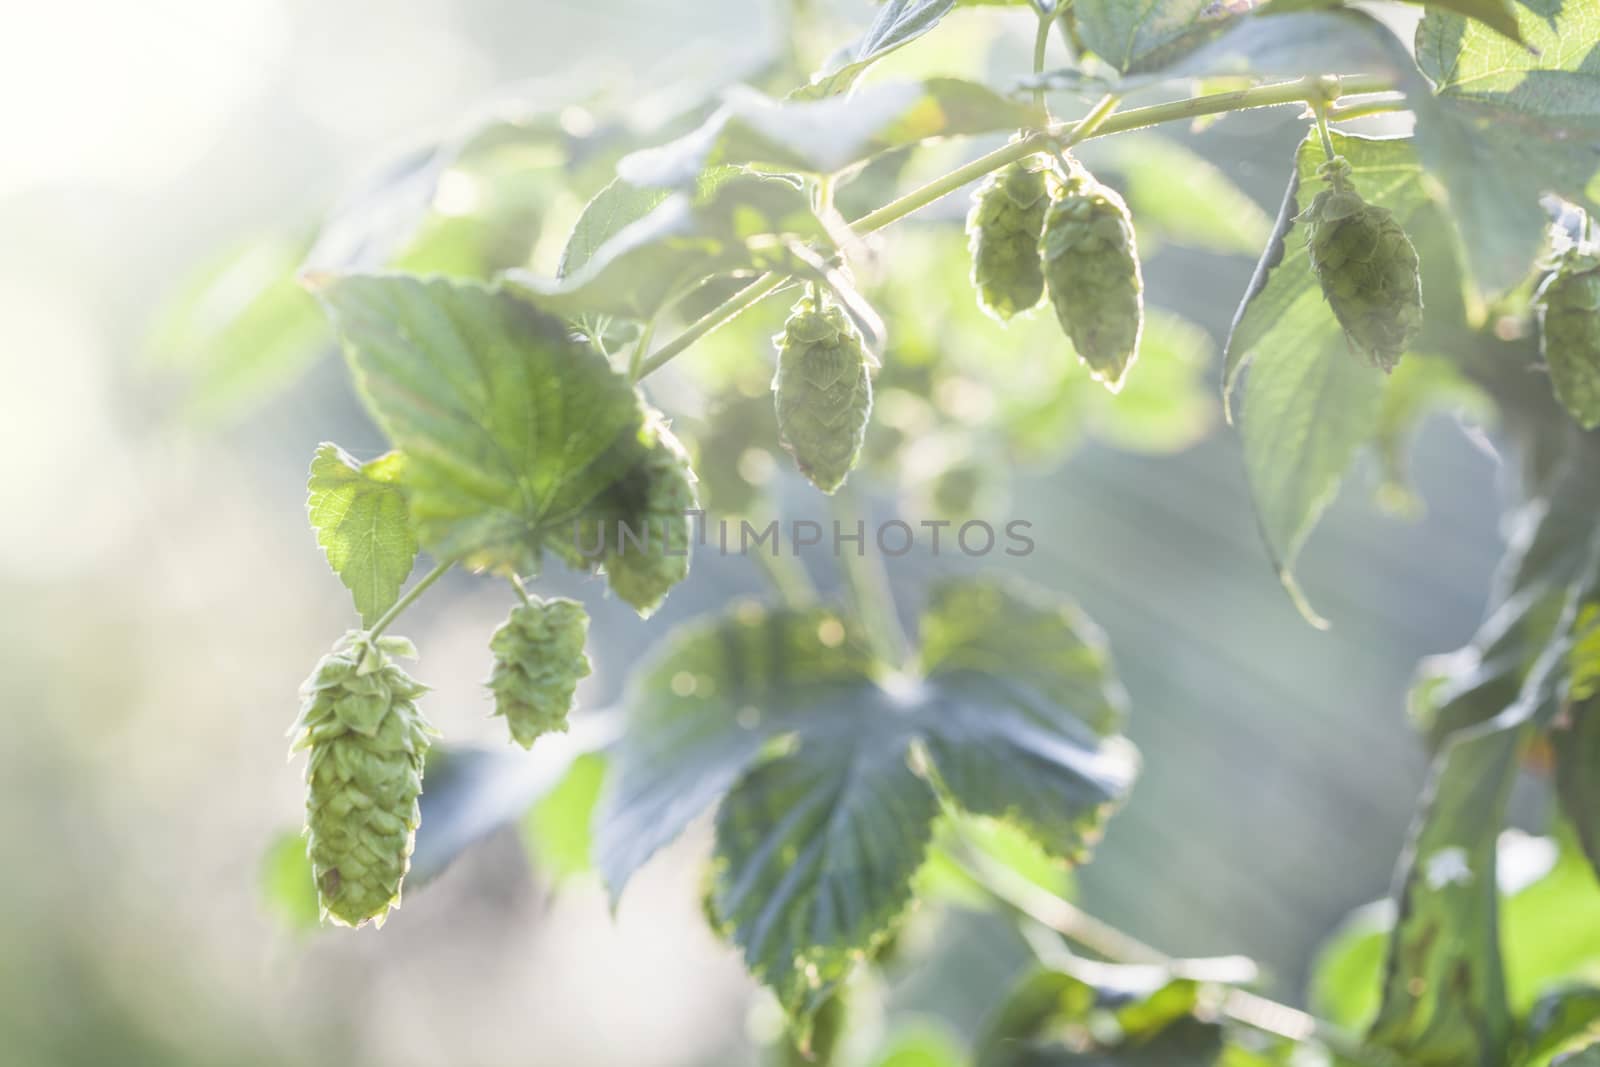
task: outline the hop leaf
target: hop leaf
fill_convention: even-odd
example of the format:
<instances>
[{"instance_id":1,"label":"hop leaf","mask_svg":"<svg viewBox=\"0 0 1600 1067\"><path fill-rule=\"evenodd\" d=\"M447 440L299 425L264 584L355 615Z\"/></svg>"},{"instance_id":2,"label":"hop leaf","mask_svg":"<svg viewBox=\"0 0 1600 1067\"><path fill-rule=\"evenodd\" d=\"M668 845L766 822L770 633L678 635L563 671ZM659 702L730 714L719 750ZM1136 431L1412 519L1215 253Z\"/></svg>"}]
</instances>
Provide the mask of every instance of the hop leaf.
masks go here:
<instances>
[{"instance_id":1,"label":"hop leaf","mask_svg":"<svg viewBox=\"0 0 1600 1067\"><path fill-rule=\"evenodd\" d=\"M589 618L580 604L567 598L536 599L516 607L502 626L493 635L489 644L496 661L488 684L495 695L495 714L505 716L514 740L527 749L544 733L565 732L578 680L590 674L590 663L584 652Z\"/></svg>"},{"instance_id":2,"label":"hop leaf","mask_svg":"<svg viewBox=\"0 0 1600 1067\"><path fill-rule=\"evenodd\" d=\"M292 731L292 751L310 749L307 773L307 850L324 915L352 927L374 919L380 926L390 909L398 906L420 818L418 805L425 757L434 733L414 702L427 689L393 664L391 656L416 656L410 641L395 637L372 638L362 631L347 633L301 687L302 711Z\"/></svg>"},{"instance_id":3,"label":"hop leaf","mask_svg":"<svg viewBox=\"0 0 1600 1067\"><path fill-rule=\"evenodd\" d=\"M782 332L773 339L778 348L778 368L773 384L780 441L808 479L826 494L836 492L858 461L873 401L868 359L860 333L842 310L824 295L807 295L795 304Z\"/></svg>"},{"instance_id":4,"label":"hop leaf","mask_svg":"<svg viewBox=\"0 0 1600 1067\"><path fill-rule=\"evenodd\" d=\"M1324 294L1351 346L1371 364L1390 372L1418 334L1423 319L1418 255L1407 234L1389 210L1365 202L1350 180L1351 165L1341 156L1324 163L1318 172L1329 187L1319 192L1299 220L1306 222L1309 257Z\"/></svg>"},{"instance_id":5,"label":"hop leaf","mask_svg":"<svg viewBox=\"0 0 1600 1067\"><path fill-rule=\"evenodd\" d=\"M1549 369L1556 396L1587 431L1600 426L1600 256L1582 253L1574 249L1564 254L1539 289L1534 300L1539 310L1543 357Z\"/></svg>"},{"instance_id":6,"label":"hop leaf","mask_svg":"<svg viewBox=\"0 0 1600 1067\"><path fill-rule=\"evenodd\" d=\"M1048 206L1045 172L1037 157L1016 163L989 177L975 193L967 224L972 262L972 278L981 308L1003 322L1038 305L1044 293L1043 264L1039 245Z\"/></svg>"},{"instance_id":7,"label":"hop leaf","mask_svg":"<svg viewBox=\"0 0 1600 1067\"><path fill-rule=\"evenodd\" d=\"M1114 391L1119 390L1128 369L1136 359L1143 323L1143 282L1132 221L1123 199L1074 161L1064 179L1057 174L1040 244L1052 304L1062 327L1093 376Z\"/></svg>"}]
</instances>

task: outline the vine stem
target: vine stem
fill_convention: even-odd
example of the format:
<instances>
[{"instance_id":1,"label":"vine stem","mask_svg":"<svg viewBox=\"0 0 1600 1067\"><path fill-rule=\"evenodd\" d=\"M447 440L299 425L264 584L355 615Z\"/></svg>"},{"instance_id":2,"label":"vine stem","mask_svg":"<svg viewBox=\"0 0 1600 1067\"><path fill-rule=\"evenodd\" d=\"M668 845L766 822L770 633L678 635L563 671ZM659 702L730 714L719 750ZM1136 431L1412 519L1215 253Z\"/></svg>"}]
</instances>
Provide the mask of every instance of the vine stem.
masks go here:
<instances>
[{"instance_id":1,"label":"vine stem","mask_svg":"<svg viewBox=\"0 0 1600 1067\"><path fill-rule=\"evenodd\" d=\"M1324 98L1326 79L1319 75L1292 81L1200 96L1107 114L1091 132L1077 141L1131 131L1174 121L1292 103L1313 103ZM1065 140L1070 143L1086 120L1055 125L1003 146L853 221L851 228L862 236L881 230L998 169L1045 150ZM790 278L776 271L762 274L717 307L697 319L666 344L641 362L639 379L655 372L707 335L736 318L785 285ZM1389 81L1379 76L1359 75L1341 78L1342 94L1355 95L1392 91Z\"/></svg>"},{"instance_id":2,"label":"vine stem","mask_svg":"<svg viewBox=\"0 0 1600 1067\"><path fill-rule=\"evenodd\" d=\"M375 639L432 585L456 564L456 559L442 560L393 604L374 624L368 631L369 638Z\"/></svg>"},{"instance_id":3,"label":"vine stem","mask_svg":"<svg viewBox=\"0 0 1600 1067\"><path fill-rule=\"evenodd\" d=\"M1037 26L1033 51L1033 72L1036 78L1042 75L1048 47L1049 35L1057 14L1053 7L1038 6L1036 10L1037 14ZM1041 80L1036 86L1033 92L1035 106L1049 116L1045 88Z\"/></svg>"},{"instance_id":4,"label":"vine stem","mask_svg":"<svg viewBox=\"0 0 1600 1067\"><path fill-rule=\"evenodd\" d=\"M983 890L1016 916L1044 927L1111 963L1158 966L1181 970L1181 962L1094 916L968 847L956 858L964 870ZM1398 1061L1382 1051L1370 1048L1344 1029L1301 1010L1244 989L1227 986L1219 1010L1232 1021L1270 1035L1295 1042L1316 1041L1345 1060L1361 1067L1397 1067Z\"/></svg>"},{"instance_id":5,"label":"vine stem","mask_svg":"<svg viewBox=\"0 0 1600 1067\"><path fill-rule=\"evenodd\" d=\"M532 600L520 575L513 573L510 578L510 583L521 600L522 604L531 606Z\"/></svg>"},{"instance_id":6,"label":"vine stem","mask_svg":"<svg viewBox=\"0 0 1600 1067\"><path fill-rule=\"evenodd\" d=\"M852 515L862 524L863 540L858 553L838 552L855 613L867 630L867 636L881 660L898 668L906 666L911 643L897 614L887 573L880 557L868 554L866 539L871 536L866 530L859 497L848 488L843 488L830 499L835 520L841 522Z\"/></svg>"}]
</instances>

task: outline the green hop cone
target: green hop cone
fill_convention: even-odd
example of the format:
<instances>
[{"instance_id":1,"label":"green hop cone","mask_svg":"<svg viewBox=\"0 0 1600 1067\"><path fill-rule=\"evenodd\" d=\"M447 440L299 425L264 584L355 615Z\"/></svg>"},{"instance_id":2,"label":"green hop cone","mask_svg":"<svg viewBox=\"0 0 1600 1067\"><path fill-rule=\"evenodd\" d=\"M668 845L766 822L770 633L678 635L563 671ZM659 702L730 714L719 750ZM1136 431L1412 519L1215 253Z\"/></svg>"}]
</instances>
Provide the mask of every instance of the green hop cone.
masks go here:
<instances>
[{"instance_id":1,"label":"green hop cone","mask_svg":"<svg viewBox=\"0 0 1600 1067\"><path fill-rule=\"evenodd\" d=\"M1542 351L1558 399L1587 431L1600 426L1600 255L1571 250L1561 256L1552 272L1542 283L1534 299L1540 315Z\"/></svg>"},{"instance_id":2,"label":"green hop cone","mask_svg":"<svg viewBox=\"0 0 1600 1067\"><path fill-rule=\"evenodd\" d=\"M687 452L657 413L650 413L640 434L647 447L643 459L608 491L600 511L605 525L603 562L609 588L645 617L658 607L672 587L688 576L692 512L697 506L695 479Z\"/></svg>"},{"instance_id":3,"label":"green hop cone","mask_svg":"<svg viewBox=\"0 0 1600 1067\"><path fill-rule=\"evenodd\" d=\"M1044 168L1036 156L1014 164L990 176L975 193L967 224L972 262L972 279L981 308L1003 322L1038 305L1044 294L1044 277L1040 243L1049 201Z\"/></svg>"},{"instance_id":4,"label":"green hop cone","mask_svg":"<svg viewBox=\"0 0 1600 1067\"><path fill-rule=\"evenodd\" d=\"M773 384L779 440L809 480L826 494L835 492L858 462L872 405L870 362L860 334L843 310L822 294L810 293L795 304L782 332L773 338L778 350L778 365Z\"/></svg>"},{"instance_id":5,"label":"green hop cone","mask_svg":"<svg viewBox=\"0 0 1600 1067\"><path fill-rule=\"evenodd\" d=\"M589 618L580 603L566 598L534 599L513 609L506 622L494 632L489 645L496 659L488 686L495 694L495 714L505 716L514 741L528 749L543 734L566 731L578 680L590 674L590 663L584 652Z\"/></svg>"},{"instance_id":6,"label":"green hop cone","mask_svg":"<svg viewBox=\"0 0 1600 1067\"><path fill-rule=\"evenodd\" d=\"M1306 223L1310 260L1326 299L1353 349L1370 363L1390 372L1416 337L1422 324L1422 304L1418 254L1403 228L1388 209L1366 203L1350 180L1351 167L1343 157L1336 157L1321 166L1319 176L1327 183L1297 220Z\"/></svg>"},{"instance_id":7,"label":"green hop cone","mask_svg":"<svg viewBox=\"0 0 1600 1067\"><path fill-rule=\"evenodd\" d=\"M1136 359L1143 325L1143 283L1133 224L1125 203L1116 191L1102 184L1074 160L1065 178L1055 175L1040 246L1051 300L1060 324L1093 377L1114 391L1120 389L1127 372Z\"/></svg>"},{"instance_id":8,"label":"green hop cone","mask_svg":"<svg viewBox=\"0 0 1600 1067\"><path fill-rule=\"evenodd\" d=\"M301 714L292 730L292 752L308 748L306 847L324 915L352 927L372 920L381 925L390 909L398 906L420 818L419 805L425 756L435 733L414 702L426 689L392 662L391 656L416 656L410 641L396 637L371 638L359 630L345 635L302 686Z\"/></svg>"}]
</instances>

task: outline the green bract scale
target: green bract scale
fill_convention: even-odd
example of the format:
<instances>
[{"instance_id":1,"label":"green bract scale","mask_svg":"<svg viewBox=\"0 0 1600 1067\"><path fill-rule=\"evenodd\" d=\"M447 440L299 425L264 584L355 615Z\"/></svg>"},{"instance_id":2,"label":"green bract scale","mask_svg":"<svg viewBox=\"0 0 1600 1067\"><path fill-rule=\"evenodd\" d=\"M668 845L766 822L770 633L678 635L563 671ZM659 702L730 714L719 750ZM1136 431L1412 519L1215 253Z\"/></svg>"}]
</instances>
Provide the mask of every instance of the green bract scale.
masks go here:
<instances>
[{"instance_id":1,"label":"green bract scale","mask_svg":"<svg viewBox=\"0 0 1600 1067\"><path fill-rule=\"evenodd\" d=\"M324 915L352 927L374 919L380 926L390 909L399 905L403 878L408 870L417 826L424 761L434 732L414 702L426 689L392 662L394 656L416 657L411 641L397 637L372 638L359 630L346 634L302 686L302 711L292 731L292 752L308 748L306 846Z\"/></svg>"},{"instance_id":2,"label":"green bract scale","mask_svg":"<svg viewBox=\"0 0 1600 1067\"><path fill-rule=\"evenodd\" d=\"M1540 316L1542 352L1558 399L1585 429L1600 427L1600 255L1570 250L1561 257L1536 294L1535 301Z\"/></svg>"},{"instance_id":3,"label":"green bract scale","mask_svg":"<svg viewBox=\"0 0 1600 1067\"><path fill-rule=\"evenodd\" d=\"M859 458L872 405L872 393L868 357L860 334L843 310L823 295L809 294L794 305L783 332L773 338L778 348L778 366L773 385L780 441L809 480L825 493L833 493L844 481Z\"/></svg>"},{"instance_id":4,"label":"green bract scale","mask_svg":"<svg viewBox=\"0 0 1600 1067\"><path fill-rule=\"evenodd\" d=\"M1133 224L1125 203L1116 191L1102 184L1074 160L1066 176L1055 175L1040 247L1051 300L1061 325L1094 378L1117 391L1136 357L1143 324L1143 284Z\"/></svg>"},{"instance_id":5,"label":"green bract scale","mask_svg":"<svg viewBox=\"0 0 1600 1067\"><path fill-rule=\"evenodd\" d=\"M506 622L493 634L489 645L496 659L488 685L495 695L495 714L505 716L514 741L526 748L545 733L566 731L578 680L589 675L591 668L584 651L589 617L580 603L566 598L535 599L514 608Z\"/></svg>"},{"instance_id":6,"label":"green bract scale","mask_svg":"<svg viewBox=\"0 0 1600 1067\"><path fill-rule=\"evenodd\" d=\"M1045 170L1037 156L1012 165L990 176L975 193L967 224L972 262L972 280L981 308L1003 322L1038 305L1044 293L1043 264L1039 245L1048 204Z\"/></svg>"},{"instance_id":7,"label":"green bract scale","mask_svg":"<svg viewBox=\"0 0 1600 1067\"><path fill-rule=\"evenodd\" d=\"M1368 362L1390 372L1416 337L1422 322L1422 304L1418 254L1403 228L1388 209L1365 202L1350 180L1351 166L1343 157L1336 157L1319 167L1319 176L1328 184L1298 218L1306 224L1310 260L1325 296L1352 347Z\"/></svg>"}]
</instances>

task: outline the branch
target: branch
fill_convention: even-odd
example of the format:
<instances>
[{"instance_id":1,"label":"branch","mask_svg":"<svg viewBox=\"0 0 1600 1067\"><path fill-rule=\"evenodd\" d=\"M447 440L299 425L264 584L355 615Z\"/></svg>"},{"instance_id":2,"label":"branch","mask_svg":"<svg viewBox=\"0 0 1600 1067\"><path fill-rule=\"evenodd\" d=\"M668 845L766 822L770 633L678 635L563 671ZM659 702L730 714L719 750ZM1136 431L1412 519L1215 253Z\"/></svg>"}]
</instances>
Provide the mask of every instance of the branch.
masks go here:
<instances>
[{"instance_id":1,"label":"branch","mask_svg":"<svg viewBox=\"0 0 1600 1067\"><path fill-rule=\"evenodd\" d=\"M851 229L863 236L882 229L1005 166L1058 145L1140 129L1174 121L1292 103L1326 100L1328 76L1313 76L1292 81L1196 97L1108 114L1099 109L1081 121L1053 125L991 152L853 221ZM659 369L705 336L739 316L782 287L790 279L776 272L767 272L690 325L685 330L640 363L639 379ZM1360 75L1338 79L1341 95L1388 92L1392 87L1387 80L1377 76Z\"/></svg>"}]
</instances>

